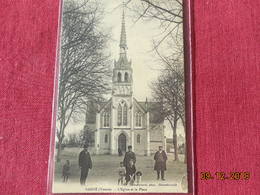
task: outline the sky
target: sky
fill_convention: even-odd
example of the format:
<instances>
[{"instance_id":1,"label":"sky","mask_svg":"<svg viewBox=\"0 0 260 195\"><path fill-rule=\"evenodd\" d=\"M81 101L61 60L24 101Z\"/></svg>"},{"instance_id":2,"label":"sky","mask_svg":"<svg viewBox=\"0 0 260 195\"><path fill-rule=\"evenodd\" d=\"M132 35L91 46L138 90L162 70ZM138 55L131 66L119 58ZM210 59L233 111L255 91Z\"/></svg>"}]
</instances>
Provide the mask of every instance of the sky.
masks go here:
<instances>
[{"instance_id":1,"label":"sky","mask_svg":"<svg viewBox=\"0 0 260 195\"><path fill-rule=\"evenodd\" d=\"M145 101L145 99L152 100L152 92L150 88L151 82L155 80L159 75L159 69L161 68L161 64L155 54L152 50L153 40L158 38L160 34L160 31L158 27L158 23L154 22L150 22L141 20L135 23L135 18L133 18L133 13L129 10L125 10L125 19L126 31L128 50L128 59L132 60L133 76L133 94L135 98L139 101ZM107 48L111 55L111 60L117 60L119 56L119 45L121 28L122 18L122 0L99 0L103 3L103 7L105 11L102 22L102 28L106 30L109 29L111 34L111 38L109 41L108 48ZM69 124L66 131L68 133L77 132L83 129L84 125L84 119L82 122L72 123ZM167 137L172 137L172 131L168 123L166 121ZM181 134L184 135L184 131L182 127L177 130L177 134Z\"/></svg>"}]
</instances>

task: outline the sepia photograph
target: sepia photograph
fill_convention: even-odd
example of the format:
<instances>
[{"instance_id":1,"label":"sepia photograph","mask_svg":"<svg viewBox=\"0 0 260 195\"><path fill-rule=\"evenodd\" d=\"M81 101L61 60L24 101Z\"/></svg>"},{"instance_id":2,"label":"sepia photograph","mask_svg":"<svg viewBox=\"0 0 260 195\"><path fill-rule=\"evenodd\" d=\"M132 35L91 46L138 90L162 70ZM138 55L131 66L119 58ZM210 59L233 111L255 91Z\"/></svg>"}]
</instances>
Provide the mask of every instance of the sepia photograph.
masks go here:
<instances>
[{"instance_id":1,"label":"sepia photograph","mask_svg":"<svg viewBox=\"0 0 260 195\"><path fill-rule=\"evenodd\" d=\"M52 161L54 169L52 176L52 193L188 193L187 152L185 109L185 89L183 29L183 2L179 0L108 0L63 0L60 27L59 67L57 75L58 87L55 99L57 106L55 125L55 144Z\"/></svg>"}]
</instances>

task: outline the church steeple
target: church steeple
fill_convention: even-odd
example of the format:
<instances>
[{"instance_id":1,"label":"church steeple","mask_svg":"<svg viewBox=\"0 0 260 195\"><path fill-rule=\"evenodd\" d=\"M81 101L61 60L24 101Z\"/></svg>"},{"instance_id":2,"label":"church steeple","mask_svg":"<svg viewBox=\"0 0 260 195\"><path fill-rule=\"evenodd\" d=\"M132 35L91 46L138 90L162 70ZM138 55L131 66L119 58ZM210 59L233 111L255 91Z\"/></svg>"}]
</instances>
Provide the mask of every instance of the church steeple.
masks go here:
<instances>
[{"instance_id":1,"label":"church steeple","mask_svg":"<svg viewBox=\"0 0 260 195\"><path fill-rule=\"evenodd\" d=\"M125 12L125 3L123 3L123 10L122 17L121 30L119 46L120 50L119 56L118 60L114 61L113 78L112 77L113 85L113 95L122 96L131 96L132 94L132 84L133 80L132 79L132 75L133 71L131 66L132 62L128 60L127 53L127 46L126 33Z\"/></svg>"},{"instance_id":2,"label":"church steeple","mask_svg":"<svg viewBox=\"0 0 260 195\"><path fill-rule=\"evenodd\" d=\"M126 55L127 47L126 33L125 22L125 4L123 1L123 6L122 21L121 28L120 43L119 45L120 49L120 56L121 54Z\"/></svg>"},{"instance_id":3,"label":"church steeple","mask_svg":"<svg viewBox=\"0 0 260 195\"><path fill-rule=\"evenodd\" d=\"M119 67L130 68L131 66L131 61L128 60L127 55L127 51L128 47L127 47L126 30L125 13L125 3L123 2L122 18L121 29L120 39L119 46L120 50L119 54L119 58L116 62L115 60L115 67Z\"/></svg>"},{"instance_id":4,"label":"church steeple","mask_svg":"<svg viewBox=\"0 0 260 195\"><path fill-rule=\"evenodd\" d=\"M122 49L124 53L125 51L126 53L127 45L126 35L125 22L125 5L123 2L123 8L122 19L121 30L120 43L119 47L120 45L120 54Z\"/></svg>"}]
</instances>

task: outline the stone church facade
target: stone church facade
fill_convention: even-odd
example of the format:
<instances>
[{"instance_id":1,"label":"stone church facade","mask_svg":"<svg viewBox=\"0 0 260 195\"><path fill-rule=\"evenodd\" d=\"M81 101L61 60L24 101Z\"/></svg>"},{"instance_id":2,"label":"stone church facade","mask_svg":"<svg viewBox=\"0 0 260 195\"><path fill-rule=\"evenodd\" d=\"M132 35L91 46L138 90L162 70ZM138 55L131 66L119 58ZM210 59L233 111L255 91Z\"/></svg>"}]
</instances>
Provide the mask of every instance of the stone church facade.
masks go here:
<instances>
[{"instance_id":1,"label":"stone church facade","mask_svg":"<svg viewBox=\"0 0 260 195\"><path fill-rule=\"evenodd\" d=\"M118 154L119 148L123 153L127 150L127 146L131 145L135 154L145 155L149 155L155 152L158 148L158 146L162 146L166 147L166 140L164 126L164 119L162 118L160 110L163 107L157 102L139 102L133 95L133 75L132 63L127 56L127 45L125 24L124 13L123 14L120 41L119 45L120 49L119 59L114 62L112 81L112 92L111 97L107 102L93 103L89 103L87 112L85 129L89 130L89 135L91 135L91 149L94 154Z\"/></svg>"}]
</instances>

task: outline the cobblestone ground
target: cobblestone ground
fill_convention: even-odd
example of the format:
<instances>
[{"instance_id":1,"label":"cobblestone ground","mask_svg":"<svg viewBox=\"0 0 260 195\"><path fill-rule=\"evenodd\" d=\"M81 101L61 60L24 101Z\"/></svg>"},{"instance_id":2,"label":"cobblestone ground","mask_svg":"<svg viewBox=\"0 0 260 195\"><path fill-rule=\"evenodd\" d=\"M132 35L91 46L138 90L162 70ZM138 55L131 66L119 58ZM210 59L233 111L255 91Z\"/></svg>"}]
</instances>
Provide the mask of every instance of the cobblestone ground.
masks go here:
<instances>
[{"instance_id":1,"label":"cobblestone ground","mask_svg":"<svg viewBox=\"0 0 260 195\"><path fill-rule=\"evenodd\" d=\"M115 184L117 183L118 175L117 168L119 167L119 163L124 160L122 155L121 157L114 155L92 155L93 168L89 171L89 175L87 179L87 183L98 183L102 184L102 182L107 182ZM71 166L71 174L69 180L70 183L78 183L80 175L80 170L78 166L78 155L81 149L77 148L68 148L64 150L63 149L61 157L61 162L56 163L55 170L55 182L62 182L62 166L66 160L70 160ZM186 166L183 162L183 155L178 156L180 159L179 163L173 160L173 154L168 154L167 166L167 170L165 176L166 182L174 182L179 183L184 175L186 175L187 170ZM153 155L149 156L137 156L137 160L136 165L137 170L141 170L143 174L142 181L143 183L148 182L163 182L156 180L156 173L153 169L154 164Z\"/></svg>"}]
</instances>

